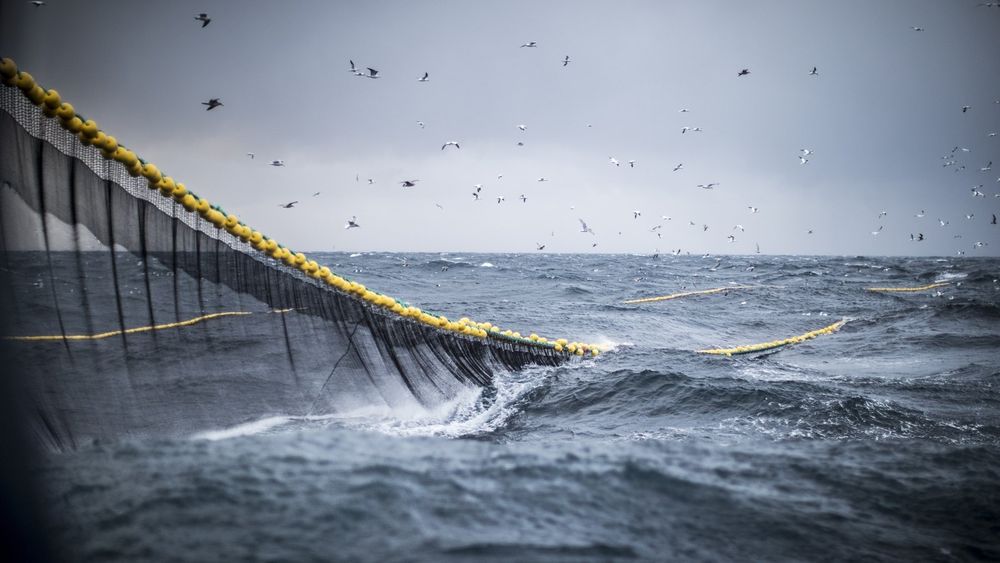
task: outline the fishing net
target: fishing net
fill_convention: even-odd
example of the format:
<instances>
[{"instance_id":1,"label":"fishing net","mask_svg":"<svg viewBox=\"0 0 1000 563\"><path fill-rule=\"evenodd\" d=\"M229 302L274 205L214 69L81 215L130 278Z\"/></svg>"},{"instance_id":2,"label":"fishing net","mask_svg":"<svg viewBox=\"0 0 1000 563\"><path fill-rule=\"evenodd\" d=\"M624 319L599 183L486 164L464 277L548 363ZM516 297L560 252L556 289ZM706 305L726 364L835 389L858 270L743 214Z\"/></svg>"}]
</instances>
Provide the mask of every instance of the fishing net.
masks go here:
<instances>
[{"instance_id":1,"label":"fishing net","mask_svg":"<svg viewBox=\"0 0 1000 563\"><path fill-rule=\"evenodd\" d=\"M54 449L71 449L89 441L137 436L176 435L248 421L269 414L298 415L337 413L370 406L434 405L473 385L488 385L497 371L518 369L528 364L557 364L570 356L559 347L477 329L448 330L399 314L400 307L363 291L343 291L293 260L274 259L245 236L237 236L153 188L145 177L130 175L126 166L84 142L15 86L0 87L0 245L2 338L10 372L19 374L18 403L38 440Z\"/></svg>"}]
</instances>

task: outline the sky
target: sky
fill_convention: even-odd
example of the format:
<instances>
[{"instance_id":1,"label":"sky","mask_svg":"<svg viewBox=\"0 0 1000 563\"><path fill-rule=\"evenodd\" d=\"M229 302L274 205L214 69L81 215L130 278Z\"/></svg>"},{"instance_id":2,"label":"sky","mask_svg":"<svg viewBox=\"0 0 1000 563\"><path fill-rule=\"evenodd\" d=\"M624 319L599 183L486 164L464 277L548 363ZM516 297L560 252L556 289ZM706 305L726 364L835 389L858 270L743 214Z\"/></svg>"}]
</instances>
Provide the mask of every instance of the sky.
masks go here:
<instances>
[{"instance_id":1,"label":"sky","mask_svg":"<svg viewBox=\"0 0 1000 563\"><path fill-rule=\"evenodd\" d=\"M772 254L999 256L1000 226L990 224L1000 205L1000 136L1000 78L1000 9L969 1L843 1L499 2L395 1L333 2L150 2L46 0L46 6L4 0L0 8L0 51L146 160L281 243L301 251L430 251L547 252L668 253ZM347 61L380 71L375 80L350 74ZM208 112L202 103L219 97L225 105ZM193 17L202 11L212 18L204 29ZM803 148L813 151L804 165L799 160ZM343 228L355 215L360 229ZM583 218L595 234L580 232ZM482 183L479 202L470 194Z\"/></svg>"}]
</instances>

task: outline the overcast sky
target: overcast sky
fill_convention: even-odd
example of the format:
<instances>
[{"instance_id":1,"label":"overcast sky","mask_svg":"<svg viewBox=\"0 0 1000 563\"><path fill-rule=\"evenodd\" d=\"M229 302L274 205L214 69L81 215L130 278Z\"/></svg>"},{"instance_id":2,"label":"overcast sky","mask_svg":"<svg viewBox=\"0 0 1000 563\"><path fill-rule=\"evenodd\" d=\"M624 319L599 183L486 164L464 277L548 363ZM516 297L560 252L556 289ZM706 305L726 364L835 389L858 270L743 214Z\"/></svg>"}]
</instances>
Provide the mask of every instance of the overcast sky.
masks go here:
<instances>
[{"instance_id":1,"label":"overcast sky","mask_svg":"<svg viewBox=\"0 0 1000 563\"><path fill-rule=\"evenodd\" d=\"M786 254L1000 254L1000 226L989 223L1000 201L1000 137L987 134L1000 131L1000 8L982 7L976 1L696 2L129 2L49 0L42 8L4 0L0 14L0 50L107 131L198 193L285 244L301 250L487 251L534 252L536 242L555 252L713 252ZM348 72L348 60L380 70L378 80L357 77ZM200 102L219 96L225 106L207 113ZM204 30L193 17L204 10L213 20ZM597 236L581 233L578 217L587 221ZM484 184L481 201L472 199L473 184ZM798 161L801 148L813 150L806 165ZM399 186L405 179L420 179L414 189ZM283 169L266 165L271 159L286 160ZM361 229L342 228L355 215ZM926 241L911 243L910 234L924 233ZM293 210L277 204L299 199ZM451 139L462 147L440 150ZM704 129L681 134L682 126Z\"/></svg>"}]
</instances>

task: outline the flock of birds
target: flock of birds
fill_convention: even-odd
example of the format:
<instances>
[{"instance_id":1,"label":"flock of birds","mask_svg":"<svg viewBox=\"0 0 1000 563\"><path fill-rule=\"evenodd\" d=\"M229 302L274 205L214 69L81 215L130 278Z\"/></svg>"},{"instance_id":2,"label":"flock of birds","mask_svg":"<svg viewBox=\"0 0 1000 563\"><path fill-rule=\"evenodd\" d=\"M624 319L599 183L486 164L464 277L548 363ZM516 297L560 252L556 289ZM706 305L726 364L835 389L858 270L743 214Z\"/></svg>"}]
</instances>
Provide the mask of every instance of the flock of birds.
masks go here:
<instances>
[{"instance_id":1,"label":"flock of birds","mask_svg":"<svg viewBox=\"0 0 1000 563\"><path fill-rule=\"evenodd\" d=\"M943 167L959 172L968 169L968 164L963 159L973 151L969 147L955 146L950 152L941 157ZM378 69L366 66L362 69L349 59L347 71L356 77L375 80L382 78ZM797 155L800 165L807 165L814 155L814 150L802 147ZM221 98L211 98L202 104L207 112L224 106ZM199 13L193 19L205 29L214 20L206 13ZM485 194L483 184L474 184L471 194L474 201L479 201ZM597 238L596 233L583 218L579 218L580 232ZM972 198L985 198L984 184L980 183L970 189ZM742 224L735 224L726 238L731 243L736 241L735 232L746 233ZM450 148L461 150L460 140L447 140L440 146L442 151ZM410 178L397 181L404 188L415 188L420 179ZM928 236L919 231L909 234L909 239L915 243L924 242ZM713 190L721 185L718 181L696 184L701 190ZM704 130L697 126L685 126L680 129L680 134L699 133ZM361 227L355 215L344 224L345 229L356 229ZM741 80L751 76L751 68L742 68L736 72L736 77ZM425 71L414 80L419 83L430 82L430 73ZM661 239L662 222L651 227L649 231ZM536 40L520 44L520 48L533 49L539 48ZM981 173L989 173L992 169L992 160L977 169ZM568 54L558 61L564 69L573 61ZM623 163L613 156L608 156L609 165L619 168ZM273 167L285 167L285 160L275 159L267 163ZM279 204L282 208L291 209L301 202L297 200ZM870 232L873 237L879 237L885 230L885 224ZM1000 8L1000 1L978 4L988 8ZM807 74L812 77L819 77L819 67L813 66ZM985 247L989 244L984 241L977 241L971 244L973 249ZM498 194L494 198L497 205L502 205L506 200L505 196ZM968 114L973 108L969 105L964 105L960 107L960 114ZM624 161L628 168L635 168L638 162L634 159ZM674 173L684 170L684 163L677 163L672 169ZM751 215L760 212L758 207L751 205L746 207ZM38 8L46 5L45 1L35 0L29 3ZM529 127L525 124L517 124L516 128L523 134ZM938 223L941 228L949 226L950 222L939 218ZM633 219L638 220L642 215L641 210L633 210ZM996 213L991 213L990 225L997 225ZM529 199L523 192L518 199L525 205ZM913 217L918 220L925 217L926 212L922 210ZM970 212L965 217L967 221L975 221L975 214ZM925 28L912 25L913 32L924 32ZM888 215L888 211L881 211L876 220L880 220ZM536 243L536 249L540 251L546 249L546 244ZM255 153L249 151L246 156L251 160L255 159ZM708 224L701 224L702 231L707 232L710 228ZM987 132L987 137L996 138L997 132ZM367 178L368 185L376 184L375 178ZM691 111L682 107L678 113L687 114ZM423 121L416 121L421 130L426 126ZM538 177L537 182L548 182L546 177ZM661 221L671 221L672 217L664 215ZM681 248L670 252L675 255L681 253ZM596 248L599 244L594 240L591 248ZM524 146L523 141L517 141L516 146ZM805 234L812 235L814 230L808 229ZM697 223L689 221L689 226L696 227ZM957 253L962 256L966 251L959 249ZM440 210L445 208L439 203L435 203ZM992 194L996 198L1000 198L1000 192ZM497 174L498 181L503 178L503 174ZM954 234L954 238L962 238L961 234ZM356 175L355 180L360 182L360 175ZM315 192L313 196L319 196L321 192ZM757 243L756 252L761 252ZM1000 184L1000 176L995 181ZM1000 99L994 102L1000 105Z\"/></svg>"}]
</instances>

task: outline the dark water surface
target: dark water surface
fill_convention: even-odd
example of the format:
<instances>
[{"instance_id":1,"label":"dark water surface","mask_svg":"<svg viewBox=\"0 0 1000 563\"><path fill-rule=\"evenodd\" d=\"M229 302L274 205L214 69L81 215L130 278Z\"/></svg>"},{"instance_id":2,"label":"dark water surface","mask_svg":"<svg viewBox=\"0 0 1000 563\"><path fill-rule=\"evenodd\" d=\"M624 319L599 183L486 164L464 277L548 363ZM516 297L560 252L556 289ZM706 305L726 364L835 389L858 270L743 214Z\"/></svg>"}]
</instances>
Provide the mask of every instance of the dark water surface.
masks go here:
<instances>
[{"instance_id":1,"label":"dark water surface","mask_svg":"<svg viewBox=\"0 0 1000 563\"><path fill-rule=\"evenodd\" d=\"M66 558L82 560L615 561L642 560L979 560L1000 558L1000 261L993 259L609 256L380 254L316 256L368 286L453 318L464 316L518 330L615 346L615 352L567 365L500 374L493 388L471 389L434 410L369 408L332 416L266 412L236 428L206 428L190 437L92 444L69 453L47 454L39 468L53 520L50 536ZM838 332L769 354L736 358L699 355L692 350L769 341L821 328L845 317L849 322ZM754 288L640 305L621 304L625 299L724 286L749 283ZM938 281L951 282L938 290L890 295L865 292L867 286L919 286Z\"/></svg>"}]
</instances>

